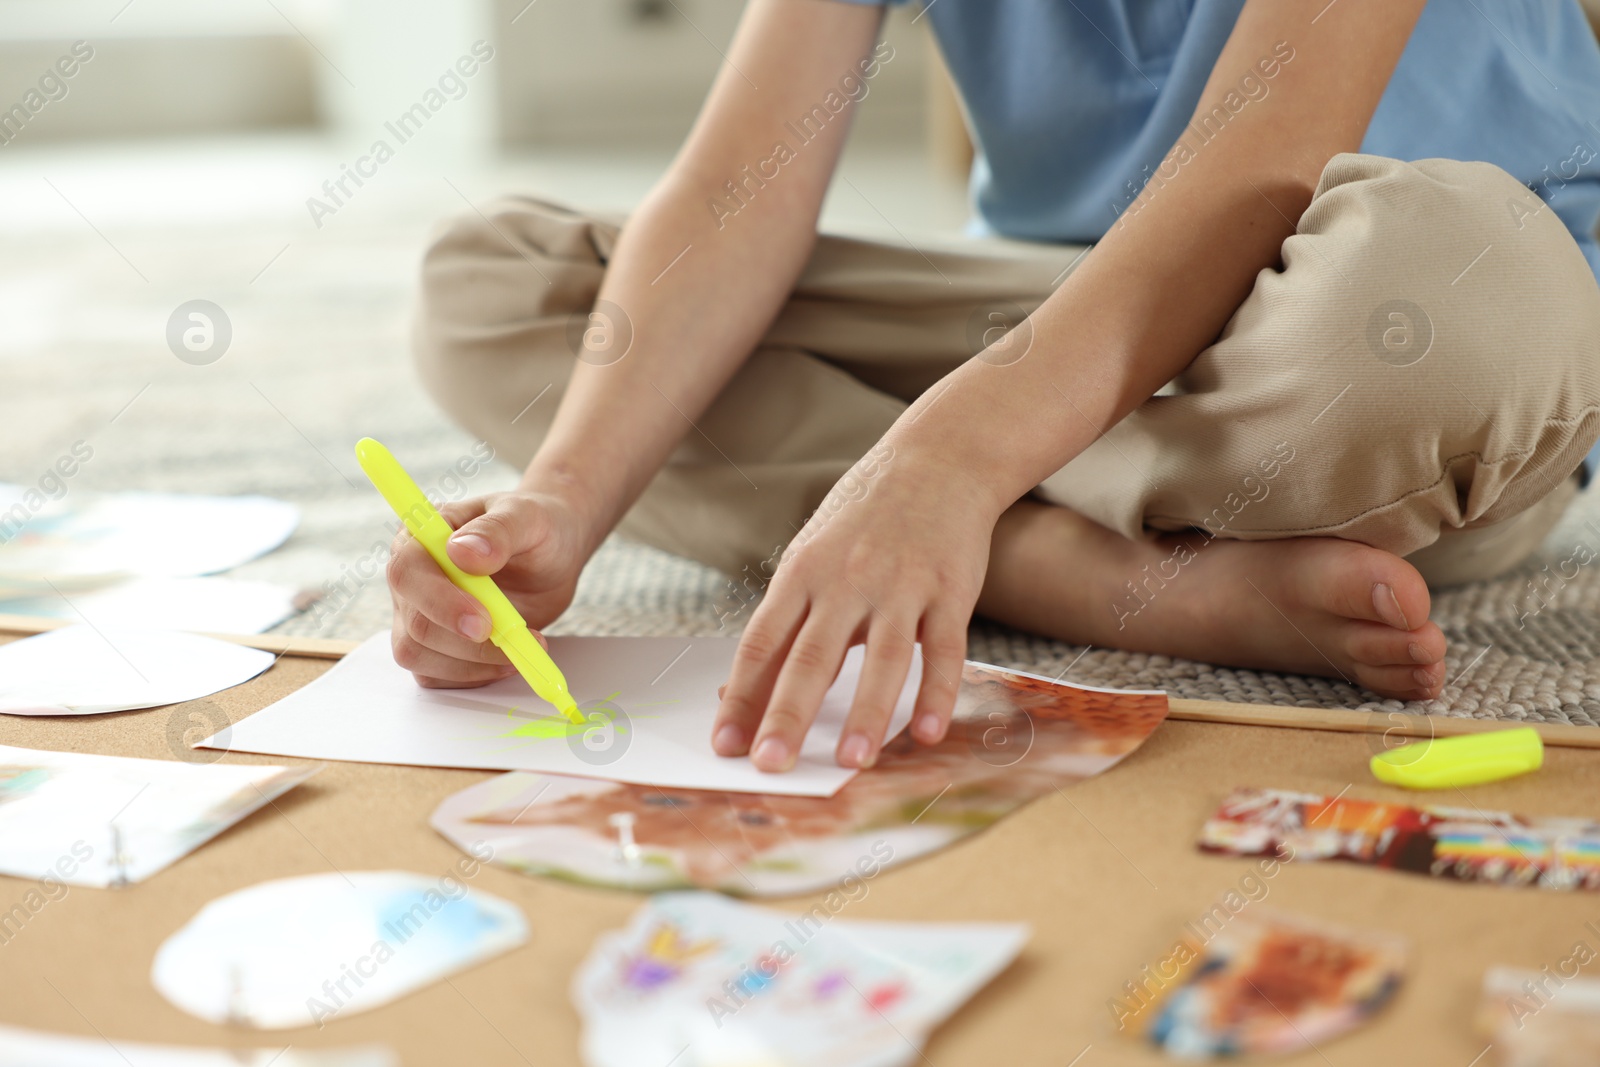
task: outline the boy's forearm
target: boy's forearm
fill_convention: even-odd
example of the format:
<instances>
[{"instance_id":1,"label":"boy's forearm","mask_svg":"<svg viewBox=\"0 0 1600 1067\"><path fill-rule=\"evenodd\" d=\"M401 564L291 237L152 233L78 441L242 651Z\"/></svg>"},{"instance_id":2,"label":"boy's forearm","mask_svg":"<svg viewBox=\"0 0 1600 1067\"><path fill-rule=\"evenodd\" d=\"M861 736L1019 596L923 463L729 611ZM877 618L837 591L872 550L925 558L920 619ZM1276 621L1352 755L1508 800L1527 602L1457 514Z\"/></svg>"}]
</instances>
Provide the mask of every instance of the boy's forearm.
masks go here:
<instances>
[{"instance_id":1,"label":"boy's forearm","mask_svg":"<svg viewBox=\"0 0 1600 1067\"><path fill-rule=\"evenodd\" d=\"M1185 368L1214 339L1249 293L1260 270L1277 265L1282 245L1312 197L1322 166L1337 152L1356 151L1422 5L1420 0L1345 0L1313 24L1324 4L1257 3L1246 6L1201 98L1197 119L1222 103L1246 73L1270 88L1266 96L1246 103L1209 142L1185 132L1190 151L1175 150L1152 181L1072 275L1031 317L1032 347L1025 357L1004 367L973 360L928 391L890 433L912 454L938 455L944 464L979 472L996 514L1059 468ZM1259 64L1265 58L1277 67L1273 79L1263 81Z\"/></svg>"},{"instance_id":2,"label":"boy's forearm","mask_svg":"<svg viewBox=\"0 0 1600 1067\"><path fill-rule=\"evenodd\" d=\"M608 348L589 362L577 360L554 422L523 478L524 487L559 493L582 511L597 541L620 519L685 436L698 434L697 421L763 337L796 282L815 241L818 214L857 103L892 50L874 49L882 11L869 6L790 0L754 0L745 9L727 60L682 151L668 173L624 228L606 272L597 309L620 320L610 325L632 334L623 354ZM787 122L836 97L849 101L835 119L773 164L774 144L792 139ZM738 196L738 212L730 211L729 184Z\"/></svg>"},{"instance_id":3,"label":"boy's forearm","mask_svg":"<svg viewBox=\"0 0 1600 1067\"><path fill-rule=\"evenodd\" d=\"M577 505L600 537L618 521L686 435L697 433L694 425L767 330L804 263L815 237L814 221L793 222L770 210L739 220L746 225L718 230L703 178L679 174L664 181L623 229L600 291L593 328L609 333L604 343L575 358L572 374L549 432L523 476L522 487L559 493Z\"/></svg>"}]
</instances>

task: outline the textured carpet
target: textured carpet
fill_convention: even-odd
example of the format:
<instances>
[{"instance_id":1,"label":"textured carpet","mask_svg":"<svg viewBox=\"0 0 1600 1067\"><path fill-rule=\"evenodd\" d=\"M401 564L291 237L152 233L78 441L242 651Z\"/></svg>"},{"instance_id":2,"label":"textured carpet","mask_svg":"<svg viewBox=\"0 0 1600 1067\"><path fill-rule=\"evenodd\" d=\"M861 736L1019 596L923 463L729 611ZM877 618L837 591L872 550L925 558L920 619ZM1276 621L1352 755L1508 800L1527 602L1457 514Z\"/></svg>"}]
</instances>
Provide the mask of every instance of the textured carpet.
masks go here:
<instances>
[{"instance_id":1,"label":"textured carpet","mask_svg":"<svg viewBox=\"0 0 1600 1067\"><path fill-rule=\"evenodd\" d=\"M422 482L466 494L507 487L515 476L499 464L447 483L473 443L440 415L413 380L405 352L405 318L418 255L434 218L462 206L447 189L436 199L334 220L324 230L287 229L281 219L181 227L105 223L94 230L68 215L58 228L7 233L0 257L0 479L31 483L78 438L96 448L72 490L132 487L207 493L259 492L291 500L303 507L303 525L284 548L235 572L321 590L323 603L279 628L286 633L359 638L388 627L390 608L380 569L361 579L387 540L385 506L365 484L349 451L354 438L368 433L390 444ZM972 657L1092 684L1162 688L1183 697L1600 726L1600 577L1595 566L1561 568L1580 542L1600 551L1600 497L1582 495L1536 559L1502 580L1440 592L1433 613L1450 641L1449 682L1442 698L1423 705L1380 700L1359 688L1323 679L1228 669L1158 656L1075 648L979 622L970 633ZM735 633L749 615L724 576L692 563L613 537L587 569L574 605L552 632L643 635ZM233 320L234 344L221 360L203 368L180 363L166 348L163 333L173 307L197 296L217 302ZM98 205L65 182L85 221L98 218Z\"/></svg>"}]
</instances>

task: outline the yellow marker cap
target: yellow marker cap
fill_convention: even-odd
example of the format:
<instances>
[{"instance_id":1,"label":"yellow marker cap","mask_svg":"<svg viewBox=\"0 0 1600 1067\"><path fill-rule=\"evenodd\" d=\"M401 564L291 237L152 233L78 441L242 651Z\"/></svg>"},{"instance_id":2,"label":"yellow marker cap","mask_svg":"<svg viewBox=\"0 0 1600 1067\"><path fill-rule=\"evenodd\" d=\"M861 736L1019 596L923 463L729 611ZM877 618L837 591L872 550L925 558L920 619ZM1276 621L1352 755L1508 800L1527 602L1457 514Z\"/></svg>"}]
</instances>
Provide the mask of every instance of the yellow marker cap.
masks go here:
<instances>
[{"instance_id":1,"label":"yellow marker cap","mask_svg":"<svg viewBox=\"0 0 1600 1067\"><path fill-rule=\"evenodd\" d=\"M506 654L512 664L540 697L557 707L570 721L580 724L584 721L565 679L548 654L529 631L521 615L490 577L464 573L450 560L446 547L453 530L389 451L378 441L365 437L355 445L356 456L365 473L413 535L455 585L483 605L491 618L491 641Z\"/></svg>"},{"instance_id":2,"label":"yellow marker cap","mask_svg":"<svg viewBox=\"0 0 1600 1067\"><path fill-rule=\"evenodd\" d=\"M1381 782L1412 789L1438 789L1487 783L1538 770L1543 762L1543 740L1535 729L1524 727L1425 740L1395 748L1371 757L1370 770Z\"/></svg>"}]
</instances>

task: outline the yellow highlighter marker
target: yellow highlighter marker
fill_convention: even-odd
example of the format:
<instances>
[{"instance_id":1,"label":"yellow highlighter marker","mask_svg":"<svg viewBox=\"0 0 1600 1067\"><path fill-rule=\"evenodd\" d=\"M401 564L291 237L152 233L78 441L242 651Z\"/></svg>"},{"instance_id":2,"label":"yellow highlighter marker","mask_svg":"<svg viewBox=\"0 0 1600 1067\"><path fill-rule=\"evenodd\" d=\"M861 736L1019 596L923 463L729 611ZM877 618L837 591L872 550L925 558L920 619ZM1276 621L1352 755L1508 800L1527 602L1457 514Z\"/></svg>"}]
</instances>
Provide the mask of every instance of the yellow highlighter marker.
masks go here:
<instances>
[{"instance_id":1,"label":"yellow highlighter marker","mask_svg":"<svg viewBox=\"0 0 1600 1067\"><path fill-rule=\"evenodd\" d=\"M1524 727L1425 740L1396 748L1372 757L1370 763L1371 772L1382 782L1413 789L1439 789L1487 783L1538 770L1543 762L1543 740L1535 729Z\"/></svg>"},{"instance_id":2,"label":"yellow highlighter marker","mask_svg":"<svg viewBox=\"0 0 1600 1067\"><path fill-rule=\"evenodd\" d=\"M555 706L572 722L581 726L584 720L560 670L528 629L524 619L490 577L466 574L450 560L445 548L453 530L385 446L373 439L363 437L355 447L356 457L365 473L412 534L454 584L485 607L492 621L491 642L501 649L538 696Z\"/></svg>"}]
</instances>

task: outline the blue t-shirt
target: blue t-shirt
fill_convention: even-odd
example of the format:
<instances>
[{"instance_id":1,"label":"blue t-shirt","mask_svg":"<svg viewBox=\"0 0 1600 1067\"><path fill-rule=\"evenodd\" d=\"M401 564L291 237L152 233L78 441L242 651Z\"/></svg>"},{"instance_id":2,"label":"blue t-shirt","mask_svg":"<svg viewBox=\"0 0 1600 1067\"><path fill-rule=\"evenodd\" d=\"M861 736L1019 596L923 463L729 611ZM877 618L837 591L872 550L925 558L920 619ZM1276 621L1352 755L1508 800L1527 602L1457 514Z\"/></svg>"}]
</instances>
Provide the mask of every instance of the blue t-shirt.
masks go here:
<instances>
[{"instance_id":1,"label":"blue t-shirt","mask_svg":"<svg viewBox=\"0 0 1600 1067\"><path fill-rule=\"evenodd\" d=\"M1184 133L1245 0L933 0L923 6L959 88L977 149L971 188L982 228L1011 238L1088 243L1103 236ZM1406 160L1439 157L1493 162L1535 189L1562 218L1600 274L1600 249L1593 234L1600 215L1600 48L1576 0L1434 0L1426 6L1370 124L1361 151ZM1254 62L1227 80L1246 101L1274 88ZM1341 17L1336 4L1319 17Z\"/></svg>"},{"instance_id":2,"label":"blue t-shirt","mask_svg":"<svg viewBox=\"0 0 1600 1067\"><path fill-rule=\"evenodd\" d=\"M924 11L959 88L977 151L971 178L976 230L1022 239L1090 243L1105 235L1187 130L1207 81L1245 0L923 0ZM1368 128L1361 151L1404 160L1441 157L1492 162L1525 183L1553 207L1600 276L1600 249L1594 233L1600 216L1600 47L1576 0L1434 0L1426 5ZM1232 106L1241 109L1271 92L1281 54L1253 58L1251 68L1222 74L1237 92ZM1600 457L1599 444L1584 465L1592 471ZM1330 6L1319 18L1340 18L1339 6ZM1227 120L1226 111L1213 122L1216 134Z\"/></svg>"}]
</instances>

